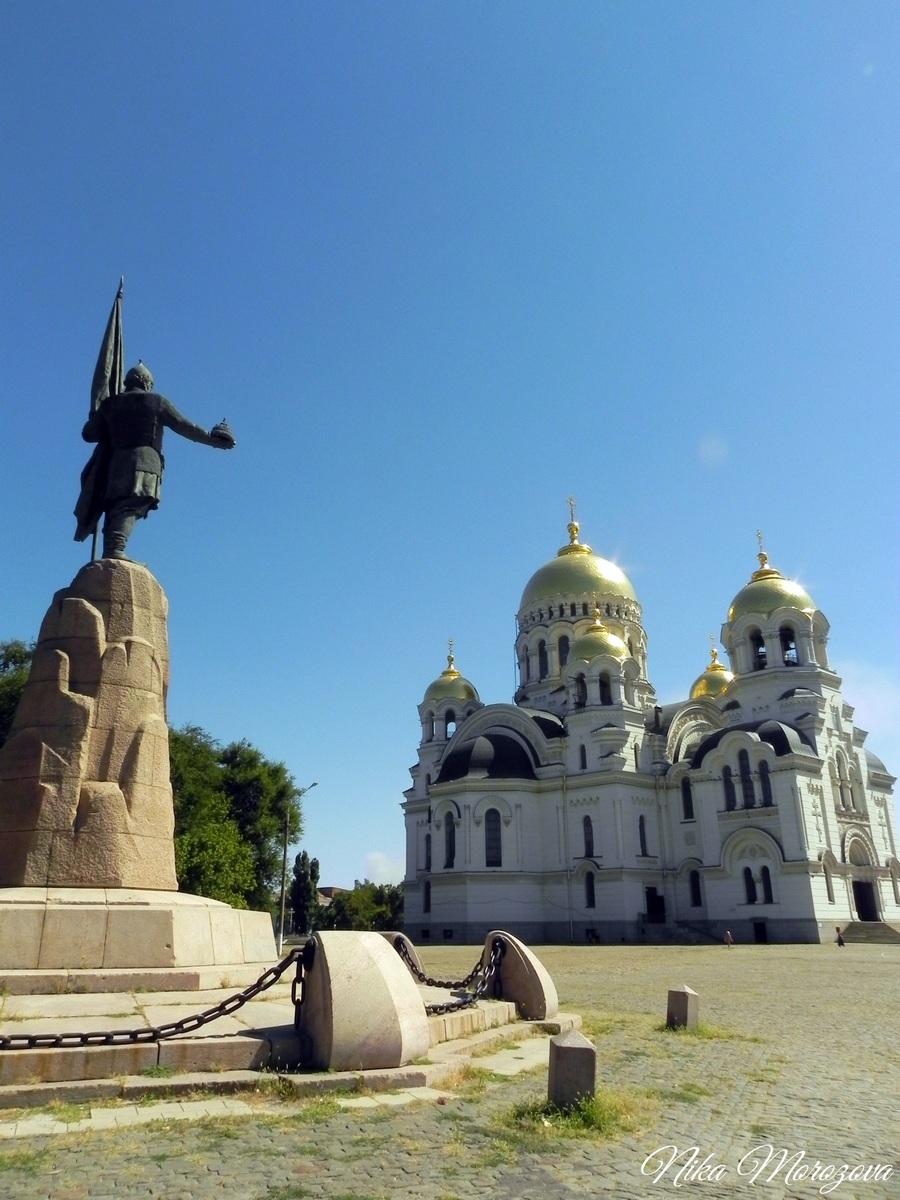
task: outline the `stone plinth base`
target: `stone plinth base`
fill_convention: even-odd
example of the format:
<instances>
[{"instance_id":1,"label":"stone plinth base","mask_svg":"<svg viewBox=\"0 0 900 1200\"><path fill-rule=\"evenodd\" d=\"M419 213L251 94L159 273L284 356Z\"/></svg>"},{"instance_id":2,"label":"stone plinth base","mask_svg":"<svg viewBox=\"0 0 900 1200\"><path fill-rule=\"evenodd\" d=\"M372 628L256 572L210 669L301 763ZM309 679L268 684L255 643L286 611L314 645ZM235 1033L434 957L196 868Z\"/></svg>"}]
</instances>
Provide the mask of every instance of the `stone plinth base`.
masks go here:
<instances>
[{"instance_id":1,"label":"stone plinth base","mask_svg":"<svg viewBox=\"0 0 900 1200\"><path fill-rule=\"evenodd\" d=\"M131 889L52 888L0 888L0 980L10 992L66 990L92 991L129 990L141 986L164 990L219 986L222 976L243 987L278 960L271 921L267 913L238 910L219 902L180 893ZM56 986L61 977L67 982L61 989Z\"/></svg>"}]
</instances>

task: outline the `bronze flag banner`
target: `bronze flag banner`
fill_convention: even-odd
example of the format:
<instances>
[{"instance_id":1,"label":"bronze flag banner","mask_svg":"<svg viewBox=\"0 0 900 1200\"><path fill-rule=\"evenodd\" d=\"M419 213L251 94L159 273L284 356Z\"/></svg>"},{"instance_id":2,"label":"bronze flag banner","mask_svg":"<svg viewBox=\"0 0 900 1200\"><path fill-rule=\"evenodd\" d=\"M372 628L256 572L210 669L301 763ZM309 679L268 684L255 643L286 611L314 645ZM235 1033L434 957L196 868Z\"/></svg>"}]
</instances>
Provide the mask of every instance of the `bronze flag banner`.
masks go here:
<instances>
[{"instance_id":1,"label":"bronze flag banner","mask_svg":"<svg viewBox=\"0 0 900 1200\"><path fill-rule=\"evenodd\" d=\"M105 398L122 392L124 376L124 351L122 321L122 302L124 285L122 277L110 315L93 376L91 392L90 413L94 412ZM104 497L102 491L105 483L110 452L109 443L105 439L98 443L81 476L81 491L75 510L77 525L75 541L83 541L93 533L94 539L92 558L96 557L97 526L103 510Z\"/></svg>"}]
</instances>

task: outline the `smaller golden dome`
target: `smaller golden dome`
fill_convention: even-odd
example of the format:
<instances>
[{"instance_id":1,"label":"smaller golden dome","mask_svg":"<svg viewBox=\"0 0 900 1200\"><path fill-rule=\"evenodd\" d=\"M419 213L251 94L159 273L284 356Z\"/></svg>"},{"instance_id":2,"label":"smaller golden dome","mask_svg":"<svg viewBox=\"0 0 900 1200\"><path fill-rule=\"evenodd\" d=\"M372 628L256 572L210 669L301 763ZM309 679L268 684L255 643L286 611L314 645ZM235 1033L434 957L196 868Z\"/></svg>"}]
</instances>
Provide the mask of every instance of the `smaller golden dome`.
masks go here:
<instances>
[{"instance_id":1,"label":"smaller golden dome","mask_svg":"<svg viewBox=\"0 0 900 1200\"><path fill-rule=\"evenodd\" d=\"M718 649L713 644L711 654L711 661L707 668L695 681L690 690L690 699L694 700L706 697L714 698L726 689L734 677L732 672L723 664L718 661Z\"/></svg>"},{"instance_id":2,"label":"smaller golden dome","mask_svg":"<svg viewBox=\"0 0 900 1200\"><path fill-rule=\"evenodd\" d=\"M423 703L440 701L450 699L466 702L472 700L478 701L479 697L476 688L455 669L455 661L452 649L453 643L452 638L449 643L449 652L447 658L447 666L438 678L430 684L425 693Z\"/></svg>"},{"instance_id":3,"label":"smaller golden dome","mask_svg":"<svg viewBox=\"0 0 900 1200\"><path fill-rule=\"evenodd\" d=\"M805 612L814 612L816 608L814 601L800 585L783 577L779 571L769 566L767 553L761 549L758 558L761 566L751 577L750 581L735 597L728 611L728 621L733 622L742 616L752 614L767 618L781 607L793 607Z\"/></svg>"},{"instance_id":4,"label":"smaller golden dome","mask_svg":"<svg viewBox=\"0 0 900 1200\"><path fill-rule=\"evenodd\" d=\"M574 641L570 649L569 662L578 660L588 662L599 655L607 655L622 661L632 655L624 641L609 629L602 621L599 605L595 602L594 623L590 629Z\"/></svg>"}]
</instances>

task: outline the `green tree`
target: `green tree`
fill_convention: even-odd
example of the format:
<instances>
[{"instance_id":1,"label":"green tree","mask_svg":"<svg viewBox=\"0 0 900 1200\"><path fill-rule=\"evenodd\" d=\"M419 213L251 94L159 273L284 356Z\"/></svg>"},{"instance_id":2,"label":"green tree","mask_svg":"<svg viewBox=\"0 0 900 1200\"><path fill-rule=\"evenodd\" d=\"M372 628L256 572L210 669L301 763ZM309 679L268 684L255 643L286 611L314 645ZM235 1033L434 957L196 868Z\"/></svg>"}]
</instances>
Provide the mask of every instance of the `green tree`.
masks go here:
<instances>
[{"instance_id":1,"label":"green tree","mask_svg":"<svg viewBox=\"0 0 900 1200\"><path fill-rule=\"evenodd\" d=\"M305 935L315 928L320 915L321 907L318 897L318 886L320 874L319 861L314 858L310 859L309 854L304 850L295 858L289 901L292 912L293 931L301 935Z\"/></svg>"},{"instance_id":2,"label":"green tree","mask_svg":"<svg viewBox=\"0 0 900 1200\"><path fill-rule=\"evenodd\" d=\"M264 758L260 751L244 740L227 746L220 754L219 760L223 768L223 786L229 801L230 812L246 842L250 845L254 860L255 888L247 898L250 908L271 908L274 893L280 889L284 842L286 835L289 843L298 840L302 833L301 794L284 764L272 762Z\"/></svg>"},{"instance_id":3,"label":"green tree","mask_svg":"<svg viewBox=\"0 0 900 1200\"><path fill-rule=\"evenodd\" d=\"M0 643L0 747L5 742L9 734L18 705L28 677L34 649L34 644L28 645L21 641L14 640Z\"/></svg>"},{"instance_id":4,"label":"green tree","mask_svg":"<svg viewBox=\"0 0 900 1200\"><path fill-rule=\"evenodd\" d=\"M352 891L339 892L324 911L320 921L320 928L360 930L394 930L403 928L403 886L391 884L376 884L367 880L361 883L357 880Z\"/></svg>"},{"instance_id":5,"label":"green tree","mask_svg":"<svg viewBox=\"0 0 900 1200\"><path fill-rule=\"evenodd\" d=\"M302 827L298 788L283 764L271 762L247 742L233 743L223 749L209 734L193 725L170 733L170 756L175 807L176 868L181 889L251 909L272 910L279 885L285 827L290 838L299 837Z\"/></svg>"},{"instance_id":6,"label":"green tree","mask_svg":"<svg viewBox=\"0 0 900 1200\"><path fill-rule=\"evenodd\" d=\"M189 724L180 730L171 730L169 737L170 763L175 813L175 849L176 871L180 887L184 891L224 902L239 908L248 908L248 897L255 889L253 853L231 813L228 798L224 791L218 746L206 732Z\"/></svg>"}]
</instances>

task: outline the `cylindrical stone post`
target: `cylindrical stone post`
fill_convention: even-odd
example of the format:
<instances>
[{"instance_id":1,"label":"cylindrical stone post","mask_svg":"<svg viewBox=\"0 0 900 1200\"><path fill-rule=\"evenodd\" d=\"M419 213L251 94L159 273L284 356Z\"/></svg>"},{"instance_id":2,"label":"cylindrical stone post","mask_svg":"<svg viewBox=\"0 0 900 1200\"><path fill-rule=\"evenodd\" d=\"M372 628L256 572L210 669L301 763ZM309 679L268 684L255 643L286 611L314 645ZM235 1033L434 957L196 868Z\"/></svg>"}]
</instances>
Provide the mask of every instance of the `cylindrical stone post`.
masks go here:
<instances>
[{"instance_id":1,"label":"cylindrical stone post","mask_svg":"<svg viewBox=\"0 0 900 1200\"><path fill-rule=\"evenodd\" d=\"M594 1096L596 1088L596 1047L576 1029L551 1037L549 1051L548 1101L561 1110L571 1109L580 1101Z\"/></svg>"},{"instance_id":2,"label":"cylindrical stone post","mask_svg":"<svg viewBox=\"0 0 900 1200\"><path fill-rule=\"evenodd\" d=\"M699 995L686 985L670 990L668 996L666 1023L669 1028L685 1028L689 1030L696 1030L698 1026L699 1014Z\"/></svg>"}]
</instances>

